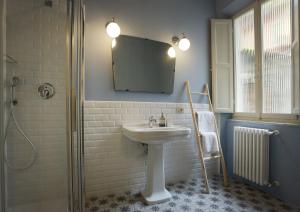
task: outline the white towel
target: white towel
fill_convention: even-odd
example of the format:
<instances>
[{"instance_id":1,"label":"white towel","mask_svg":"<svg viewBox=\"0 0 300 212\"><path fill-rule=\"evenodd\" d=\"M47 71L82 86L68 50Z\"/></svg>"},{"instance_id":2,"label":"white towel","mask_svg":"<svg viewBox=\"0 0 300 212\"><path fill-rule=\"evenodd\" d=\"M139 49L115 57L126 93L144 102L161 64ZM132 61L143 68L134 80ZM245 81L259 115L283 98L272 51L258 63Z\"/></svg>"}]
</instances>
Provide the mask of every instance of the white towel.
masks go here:
<instances>
[{"instance_id":1,"label":"white towel","mask_svg":"<svg viewBox=\"0 0 300 212\"><path fill-rule=\"evenodd\" d=\"M212 112L208 111L196 111L196 115L198 120L198 126L201 133L204 132L216 132L214 124L214 114Z\"/></svg>"},{"instance_id":2,"label":"white towel","mask_svg":"<svg viewBox=\"0 0 300 212\"><path fill-rule=\"evenodd\" d=\"M208 154L212 155L215 155L219 153L219 149L218 145L217 136L215 132L202 132L201 137L202 135L202 144L203 150L206 156Z\"/></svg>"},{"instance_id":3,"label":"white towel","mask_svg":"<svg viewBox=\"0 0 300 212\"><path fill-rule=\"evenodd\" d=\"M198 126L200 132L202 137L202 144L203 150L205 155L214 155L219 153L218 141L217 138L216 129L214 123L214 116L213 112L207 111L196 111Z\"/></svg>"}]
</instances>

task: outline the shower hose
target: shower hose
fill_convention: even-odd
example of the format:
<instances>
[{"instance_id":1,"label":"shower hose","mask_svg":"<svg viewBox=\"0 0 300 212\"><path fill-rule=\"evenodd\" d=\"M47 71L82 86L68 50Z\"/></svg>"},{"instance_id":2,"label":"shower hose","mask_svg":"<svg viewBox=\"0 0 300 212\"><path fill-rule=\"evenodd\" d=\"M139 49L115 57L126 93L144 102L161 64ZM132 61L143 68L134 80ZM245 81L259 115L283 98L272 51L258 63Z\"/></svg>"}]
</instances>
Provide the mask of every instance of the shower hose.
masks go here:
<instances>
[{"instance_id":1,"label":"shower hose","mask_svg":"<svg viewBox=\"0 0 300 212\"><path fill-rule=\"evenodd\" d=\"M29 168L33 165L37 158L37 150L33 143L32 142L27 136L21 128L16 118L15 117L14 110L14 106L11 100L10 106L10 110L9 117L7 123L6 130L5 128L4 141L5 151L4 156L7 167L11 169L16 171L20 171L25 170ZM7 134L9 125L11 121L13 121L15 125L17 130L25 139L30 145L33 152L33 156L31 160L22 167L17 167L11 164L8 158L7 153Z\"/></svg>"}]
</instances>

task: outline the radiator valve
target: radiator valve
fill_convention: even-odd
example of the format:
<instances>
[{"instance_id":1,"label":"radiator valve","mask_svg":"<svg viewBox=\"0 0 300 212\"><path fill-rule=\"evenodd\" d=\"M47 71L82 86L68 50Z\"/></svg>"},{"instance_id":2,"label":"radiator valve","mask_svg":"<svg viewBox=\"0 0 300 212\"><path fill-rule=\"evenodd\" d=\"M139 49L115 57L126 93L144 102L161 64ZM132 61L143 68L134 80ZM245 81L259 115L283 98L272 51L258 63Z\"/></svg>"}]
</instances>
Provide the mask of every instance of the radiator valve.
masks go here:
<instances>
[{"instance_id":1,"label":"radiator valve","mask_svg":"<svg viewBox=\"0 0 300 212\"><path fill-rule=\"evenodd\" d=\"M277 181L271 181L273 182L269 182L267 186L271 188L272 187L279 187L280 185L281 184Z\"/></svg>"}]
</instances>

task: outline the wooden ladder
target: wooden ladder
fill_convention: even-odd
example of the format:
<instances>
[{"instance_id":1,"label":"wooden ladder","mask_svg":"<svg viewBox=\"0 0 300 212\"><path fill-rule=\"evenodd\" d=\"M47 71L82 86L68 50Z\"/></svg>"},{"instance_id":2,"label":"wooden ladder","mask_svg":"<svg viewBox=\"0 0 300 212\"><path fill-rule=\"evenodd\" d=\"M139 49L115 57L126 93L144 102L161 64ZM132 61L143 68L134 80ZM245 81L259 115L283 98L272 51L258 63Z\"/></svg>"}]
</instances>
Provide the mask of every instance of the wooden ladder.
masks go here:
<instances>
[{"instance_id":1,"label":"wooden ladder","mask_svg":"<svg viewBox=\"0 0 300 212\"><path fill-rule=\"evenodd\" d=\"M211 99L209 89L207 84L205 84L204 92L191 92L190 88L190 84L188 80L185 83L187 95L188 96L192 117L197 145L199 150L200 162L202 170L202 174L204 179L205 185L205 193L209 193L208 179L205 165L205 161L211 159L220 158L221 162L221 166L223 174L224 186L228 186L228 178L226 166L220 141L220 137L218 128ZM200 95L208 97L209 109L214 115L213 116L214 120L214 124L216 132L219 149L219 154L216 156L208 157L204 157L203 155L203 151L201 143L201 132L200 132L196 117L196 112L193 107L192 95Z\"/></svg>"}]
</instances>

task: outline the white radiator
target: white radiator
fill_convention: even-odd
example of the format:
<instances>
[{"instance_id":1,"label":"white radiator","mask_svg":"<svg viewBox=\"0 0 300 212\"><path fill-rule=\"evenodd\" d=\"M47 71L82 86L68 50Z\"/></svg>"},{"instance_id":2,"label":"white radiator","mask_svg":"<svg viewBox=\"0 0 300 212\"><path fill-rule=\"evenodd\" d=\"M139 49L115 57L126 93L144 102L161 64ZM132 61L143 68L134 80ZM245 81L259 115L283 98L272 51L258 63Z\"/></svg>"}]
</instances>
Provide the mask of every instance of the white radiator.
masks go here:
<instances>
[{"instance_id":1,"label":"white radiator","mask_svg":"<svg viewBox=\"0 0 300 212\"><path fill-rule=\"evenodd\" d=\"M260 185L264 185L268 184L269 178L269 135L271 134L268 130L264 129L249 128L243 127L234 127L234 137L233 168L234 174L235 174Z\"/></svg>"}]
</instances>

